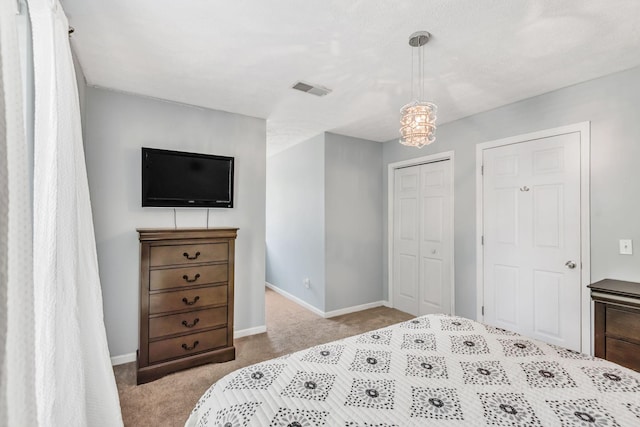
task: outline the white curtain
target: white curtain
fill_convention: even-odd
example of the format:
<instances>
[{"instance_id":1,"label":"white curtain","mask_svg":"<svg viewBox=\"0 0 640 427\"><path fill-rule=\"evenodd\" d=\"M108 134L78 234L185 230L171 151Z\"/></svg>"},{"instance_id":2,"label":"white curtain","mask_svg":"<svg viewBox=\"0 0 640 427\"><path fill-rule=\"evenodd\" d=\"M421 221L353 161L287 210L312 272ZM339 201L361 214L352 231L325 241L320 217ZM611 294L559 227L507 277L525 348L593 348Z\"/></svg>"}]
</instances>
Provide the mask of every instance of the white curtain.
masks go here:
<instances>
[{"instance_id":1,"label":"white curtain","mask_svg":"<svg viewBox=\"0 0 640 427\"><path fill-rule=\"evenodd\" d=\"M68 36L68 23L58 0L29 0L33 42L35 109L33 192L33 256L31 256L31 224L29 170L21 115L19 61L15 49L15 25L5 25L16 12L16 0L0 0L2 16L0 35L2 68L0 116L0 133L3 137L0 153L0 200L6 209L0 209L0 277L2 281L0 292L0 362L2 366L0 378L0 425L23 426L121 426L122 422L117 391L110 361L103 318L102 300L80 122L79 102Z\"/></svg>"},{"instance_id":2,"label":"white curtain","mask_svg":"<svg viewBox=\"0 0 640 427\"><path fill-rule=\"evenodd\" d=\"M22 83L18 45L17 4L15 0L0 0L0 426L31 426L36 424L36 412L33 403L35 391L34 360L34 311L33 307L31 194L29 174L30 166L23 117Z\"/></svg>"}]
</instances>

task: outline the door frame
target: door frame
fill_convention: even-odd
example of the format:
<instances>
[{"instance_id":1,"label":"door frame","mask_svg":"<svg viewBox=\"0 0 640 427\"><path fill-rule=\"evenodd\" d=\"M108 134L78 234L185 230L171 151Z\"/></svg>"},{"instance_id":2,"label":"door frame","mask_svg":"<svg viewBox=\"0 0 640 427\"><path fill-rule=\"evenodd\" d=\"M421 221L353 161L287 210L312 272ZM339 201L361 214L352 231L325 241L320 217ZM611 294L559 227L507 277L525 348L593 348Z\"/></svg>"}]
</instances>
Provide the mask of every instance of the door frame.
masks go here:
<instances>
[{"instance_id":1,"label":"door frame","mask_svg":"<svg viewBox=\"0 0 640 427\"><path fill-rule=\"evenodd\" d=\"M388 256L388 307L394 307L393 297L394 283L393 255L394 253L394 222L395 170L398 169L430 163L447 160L451 162L450 173L450 210L451 238L450 253L451 301L451 315L455 315L455 261L454 256L455 252L454 247L455 238L454 207L455 192L454 171L455 164L454 159L455 151L447 151L396 162L388 164L388 216L387 220L388 238L387 244Z\"/></svg>"},{"instance_id":2,"label":"door frame","mask_svg":"<svg viewBox=\"0 0 640 427\"><path fill-rule=\"evenodd\" d=\"M476 284L477 300L476 317L479 322L483 322L484 318L482 311L484 296L484 258L482 241L483 233L483 182L482 175L483 151L488 149L540 139L572 133L579 133L580 139L580 200L581 278L580 286L581 338L581 351L588 354L592 354L592 306L589 289L591 271L590 264L590 121L573 124L481 143L476 145L476 272Z\"/></svg>"}]
</instances>

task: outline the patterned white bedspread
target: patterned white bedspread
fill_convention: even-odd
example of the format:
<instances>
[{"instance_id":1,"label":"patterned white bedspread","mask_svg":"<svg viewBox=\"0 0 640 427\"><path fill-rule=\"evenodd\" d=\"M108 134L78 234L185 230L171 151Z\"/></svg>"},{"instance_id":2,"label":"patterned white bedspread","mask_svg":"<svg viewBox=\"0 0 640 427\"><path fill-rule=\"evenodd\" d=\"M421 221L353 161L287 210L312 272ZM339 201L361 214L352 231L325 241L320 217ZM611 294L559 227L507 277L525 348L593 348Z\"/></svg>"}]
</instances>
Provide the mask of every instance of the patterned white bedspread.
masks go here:
<instances>
[{"instance_id":1,"label":"patterned white bedspread","mask_svg":"<svg viewBox=\"0 0 640 427\"><path fill-rule=\"evenodd\" d=\"M458 317L428 315L382 329L315 347L235 371L215 383L200 399L185 426L267 426L300 427L333 426L423 426L427 425L560 426L640 426L640 374L609 362L526 338L516 334Z\"/></svg>"}]
</instances>

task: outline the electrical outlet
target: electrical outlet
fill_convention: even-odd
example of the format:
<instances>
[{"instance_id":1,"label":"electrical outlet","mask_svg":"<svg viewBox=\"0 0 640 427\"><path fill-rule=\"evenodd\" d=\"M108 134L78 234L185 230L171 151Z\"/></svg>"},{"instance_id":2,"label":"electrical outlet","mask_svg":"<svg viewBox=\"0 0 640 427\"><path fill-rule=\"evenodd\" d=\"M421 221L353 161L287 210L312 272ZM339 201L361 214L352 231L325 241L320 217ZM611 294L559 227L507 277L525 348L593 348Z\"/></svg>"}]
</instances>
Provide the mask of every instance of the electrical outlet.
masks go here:
<instances>
[{"instance_id":1,"label":"electrical outlet","mask_svg":"<svg viewBox=\"0 0 640 427\"><path fill-rule=\"evenodd\" d=\"M309 278L305 278L303 282L303 283L305 287L305 288L309 289L311 285L310 280Z\"/></svg>"},{"instance_id":2,"label":"electrical outlet","mask_svg":"<svg viewBox=\"0 0 640 427\"><path fill-rule=\"evenodd\" d=\"M620 239L619 242L619 254L632 255L633 253L632 240L630 239Z\"/></svg>"}]
</instances>

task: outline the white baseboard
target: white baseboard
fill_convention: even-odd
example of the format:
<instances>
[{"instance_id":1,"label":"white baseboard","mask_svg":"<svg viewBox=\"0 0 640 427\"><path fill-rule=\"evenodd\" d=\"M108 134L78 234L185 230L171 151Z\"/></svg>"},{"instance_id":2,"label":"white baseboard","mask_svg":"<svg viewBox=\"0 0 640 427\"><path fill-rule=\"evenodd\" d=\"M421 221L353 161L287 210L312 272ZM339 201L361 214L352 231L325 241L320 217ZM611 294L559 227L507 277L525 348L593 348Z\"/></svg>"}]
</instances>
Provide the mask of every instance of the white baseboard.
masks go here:
<instances>
[{"instance_id":1,"label":"white baseboard","mask_svg":"<svg viewBox=\"0 0 640 427\"><path fill-rule=\"evenodd\" d=\"M389 301L388 300L384 300L383 302L382 300L382 305L389 308L393 308Z\"/></svg>"},{"instance_id":2,"label":"white baseboard","mask_svg":"<svg viewBox=\"0 0 640 427\"><path fill-rule=\"evenodd\" d=\"M235 330L234 333L234 339L235 339L252 335L263 333L267 331L266 325L262 325L260 326L254 327L241 330Z\"/></svg>"},{"instance_id":3,"label":"white baseboard","mask_svg":"<svg viewBox=\"0 0 640 427\"><path fill-rule=\"evenodd\" d=\"M331 311L325 312L313 306L299 298L287 292L268 282L265 282L266 287L278 293L288 299L300 305L318 315L324 318L329 318L377 307L384 305L385 301L379 301L345 308Z\"/></svg>"},{"instance_id":4,"label":"white baseboard","mask_svg":"<svg viewBox=\"0 0 640 427\"><path fill-rule=\"evenodd\" d=\"M124 364L137 361L136 360L136 352L135 352L127 354L121 355L111 357L111 360L112 366L115 366Z\"/></svg>"},{"instance_id":5,"label":"white baseboard","mask_svg":"<svg viewBox=\"0 0 640 427\"><path fill-rule=\"evenodd\" d=\"M266 287L278 293L288 299L300 305L318 315L325 318L325 313L321 310L317 308L297 297L283 290L268 282L265 282Z\"/></svg>"},{"instance_id":6,"label":"white baseboard","mask_svg":"<svg viewBox=\"0 0 640 427\"><path fill-rule=\"evenodd\" d=\"M355 306L348 307L341 309L325 312L324 315L325 318L329 318L360 311L373 308L379 307L383 305L383 301L375 301L377 302L368 303Z\"/></svg>"}]
</instances>

